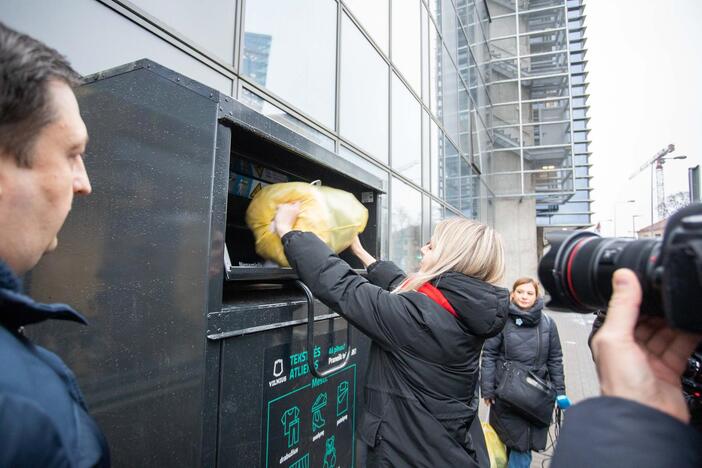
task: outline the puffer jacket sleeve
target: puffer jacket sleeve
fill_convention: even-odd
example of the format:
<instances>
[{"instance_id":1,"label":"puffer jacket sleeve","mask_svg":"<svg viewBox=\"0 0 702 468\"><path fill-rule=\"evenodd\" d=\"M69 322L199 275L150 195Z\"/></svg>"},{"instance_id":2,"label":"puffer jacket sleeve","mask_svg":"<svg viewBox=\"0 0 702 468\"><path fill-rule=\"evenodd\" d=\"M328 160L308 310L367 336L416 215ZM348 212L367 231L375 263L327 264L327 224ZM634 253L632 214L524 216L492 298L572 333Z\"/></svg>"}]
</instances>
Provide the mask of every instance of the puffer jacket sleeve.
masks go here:
<instances>
[{"instance_id":1,"label":"puffer jacket sleeve","mask_svg":"<svg viewBox=\"0 0 702 468\"><path fill-rule=\"evenodd\" d=\"M391 291L400 285L406 276L405 272L400 269L395 263L388 261L377 261L367 267L367 278L371 283L380 287L386 290Z\"/></svg>"},{"instance_id":2,"label":"puffer jacket sleeve","mask_svg":"<svg viewBox=\"0 0 702 468\"><path fill-rule=\"evenodd\" d=\"M385 349L392 350L415 343L422 329L421 315L403 294L393 294L373 284L352 270L350 266L333 253L315 234L308 232L292 231L283 236L282 240L286 257L301 279L310 289L314 296L343 317Z\"/></svg>"},{"instance_id":3,"label":"puffer jacket sleeve","mask_svg":"<svg viewBox=\"0 0 702 468\"><path fill-rule=\"evenodd\" d=\"M549 343L549 351L547 361L548 372L550 381L552 382L558 394L561 395L565 394L565 383L563 365L563 355L557 326L554 320L549 319L550 329L549 334L550 338Z\"/></svg>"},{"instance_id":4,"label":"puffer jacket sleeve","mask_svg":"<svg viewBox=\"0 0 702 468\"><path fill-rule=\"evenodd\" d=\"M496 368L500 360L503 340L503 332L485 341L482 353L480 385L481 389L482 398L494 398L497 384Z\"/></svg>"}]
</instances>

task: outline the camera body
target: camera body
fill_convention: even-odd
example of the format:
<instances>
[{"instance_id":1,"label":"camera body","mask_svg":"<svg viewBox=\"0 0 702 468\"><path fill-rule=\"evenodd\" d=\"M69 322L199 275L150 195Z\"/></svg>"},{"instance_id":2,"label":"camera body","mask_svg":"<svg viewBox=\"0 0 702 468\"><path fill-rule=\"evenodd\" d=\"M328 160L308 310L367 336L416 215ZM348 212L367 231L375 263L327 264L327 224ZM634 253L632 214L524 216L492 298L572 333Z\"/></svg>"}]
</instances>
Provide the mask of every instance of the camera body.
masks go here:
<instances>
[{"instance_id":1,"label":"camera body","mask_svg":"<svg viewBox=\"0 0 702 468\"><path fill-rule=\"evenodd\" d=\"M557 310L567 310L587 313L606 309L612 292L611 277L618 268L629 268L635 272L641 285L643 294L641 313L651 315L663 315L672 327L693 332L702 332L702 203L695 203L683 208L670 217L662 239L639 239L602 238L598 234L587 231L555 231L545 234L550 248L539 264L538 272L540 280L551 297L548 307Z\"/></svg>"}]
</instances>

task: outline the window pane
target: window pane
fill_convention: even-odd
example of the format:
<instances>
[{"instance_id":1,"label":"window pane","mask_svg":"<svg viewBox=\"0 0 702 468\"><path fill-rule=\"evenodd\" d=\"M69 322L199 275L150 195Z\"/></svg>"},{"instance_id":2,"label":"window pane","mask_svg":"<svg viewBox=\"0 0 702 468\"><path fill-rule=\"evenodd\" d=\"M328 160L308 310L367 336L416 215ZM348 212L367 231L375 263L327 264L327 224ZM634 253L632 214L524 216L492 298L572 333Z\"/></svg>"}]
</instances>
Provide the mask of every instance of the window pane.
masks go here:
<instances>
[{"instance_id":1,"label":"window pane","mask_svg":"<svg viewBox=\"0 0 702 468\"><path fill-rule=\"evenodd\" d=\"M436 0L438 4L439 1L442 3L441 23L442 21L441 32L443 41L451 56L456 60L458 49L458 23L452 0Z\"/></svg>"},{"instance_id":2,"label":"window pane","mask_svg":"<svg viewBox=\"0 0 702 468\"><path fill-rule=\"evenodd\" d=\"M561 73L568 71L568 66L567 55L564 51L563 53L540 55L522 58L521 61L521 69L522 77L528 77Z\"/></svg>"},{"instance_id":3,"label":"window pane","mask_svg":"<svg viewBox=\"0 0 702 468\"><path fill-rule=\"evenodd\" d=\"M488 91L493 104L516 101L518 100L518 85L516 81L512 82L491 84L487 84Z\"/></svg>"},{"instance_id":4,"label":"window pane","mask_svg":"<svg viewBox=\"0 0 702 468\"><path fill-rule=\"evenodd\" d=\"M569 102L566 98L559 100L555 100L531 102L524 103L522 107L522 118L524 123L536 123L554 121L568 120L570 116L569 113Z\"/></svg>"},{"instance_id":5,"label":"window pane","mask_svg":"<svg viewBox=\"0 0 702 468\"><path fill-rule=\"evenodd\" d=\"M431 193L438 197L443 198L443 180L439 170L439 162L443 157L443 145L444 137L442 132L433 120L430 121L430 143L431 181Z\"/></svg>"},{"instance_id":6,"label":"window pane","mask_svg":"<svg viewBox=\"0 0 702 468\"><path fill-rule=\"evenodd\" d=\"M216 0L207 2L207 9L197 2L175 2L171 0L131 0L136 6L165 23L198 45L230 64L233 62L235 13L236 2L228 0Z\"/></svg>"},{"instance_id":7,"label":"window pane","mask_svg":"<svg viewBox=\"0 0 702 468\"><path fill-rule=\"evenodd\" d=\"M444 46L441 67L442 73L440 91L441 95L440 106L438 110L445 130L455 141L458 139L458 80L459 82L458 72L445 47Z\"/></svg>"},{"instance_id":8,"label":"window pane","mask_svg":"<svg viewBox=\"0 0 702 468\"><path fill-rule=\"evenodd\" d=\"M383 189L387 191L389 183L387 171L374 165L345 146L341 145L339 151L339 155L381 179L383 185ZM388 206L388 198L387 194L378 194L379 223L380 235L380 258L388 258L388 235L389 229Z\"/></svg>"},{"instance_id":9,"label":"window pane","mask_svg":"<svg viewBox=\"0 0 702 468\"><path fill-rule=\"evenodd\" d=\"M247 2L245 24L244 47L242 58L242 74L263 86L329 128L334 128L335 79L336 61L336 4L327 0L302 0L295 2L281 2L274 0L259 0L254 2Z\"/></svg>"},{"instance_id":10,"label":"window pane","mask_svg":"<svg viewBox=\"0 0 702 468\"><path fill-rule=\"evenodd\" d=\"M524 148L524 170L550 170L572 166L572 156L570 146L559 146L561 147L539 148Z\"/></svg>"},{"instance_id":11,"label":"window pane","mask_svg":"<svg viewBox=\"0 0 702 468\"><path fill-rule=\"evenodd\" d=\"M563 5L563 0L519 0L519 10L524 11L534 9L544 8L550 6Z\"/></svg>"},{"instance_id":12,"label":"window pane","mask_svg":"<svg viewBox=\"0 0 702 468\"><path fill-rule=\"evenodd\" d=\"M501 39L490 41L489 46L490 53L493 58L497 59L504 58L513 57L517 55L517 43L515 38L504 38L506 39Z\"/></svg>"},{"instance_id":13,"label":"window pane","mask_svg":"<svg viewBox=\"0 0 702 468\"><path fill-rule=\"evenodd\" d=\"M430 212L431 229L432 235L435 228L438 223L439 222L444 219L444 206L434 200L431 200L431 214Z\"/></svg>"},{"instance_id":14,"label":"window pane","mask_svg":"<svg viewBox=\"0 0 702 468\"><path fill-rule=\"evenodd\" d=\"M509 59L507 60L496 60L491 62L490 73L488 80L492 82L512 79L516 79L518 75L517 59Z\"/></svg>"},{"instance_id":15,"label":"window pane","mask_svg":"<svg viewBox=\"0 0 702 468\"><path fill-rule=\"evenodd\" d=\"M489 172L510 172L519 171L522 169L520 151L518 148L513 150L496 150L488 154L489 160Z\"/></svg>"},{"instance_id":16,"label":"window pane","mask_svg":"<svg viewBox=\"0 0 702 468\"><path fill-rule=\"evenodd\" d=\"M506 105L497 105L492 108L493 114L493 126L514 125L519 125L519 108L517 104L508 104Z\"/></svg>"},{"instance_id":17,"label":"window pane","mask_svg":"<svg viewBox=\"0 0 702 468\"><path fill-rule=\"evenodd\" d=\"M438 115L439 102L441 98L441 90L440 79L443 45L433 22L429 20L429 61L429 74L430 110L436 115Z\"/></svg>"},{"instance_id":18,"label":"window pane","mask_svg":"<svg viewBox=\"0 0 702 468\"><path fill-rule=\"evenodd\" d=\"M349 8L351 12L376 43L386 55L388 54L389 34L388 26L389 24L389 0L373 0L372 2L365 0L345 0L344 2Z\"/></svg>"},{"instance_id":19,"label":"window pane","mask_svg":"<svg viewBox=\"0 0 702 468\"><path fill-rule=\"evenodd\" d=\"M379 160L388 162L388 101L389 85L388 66L348 17L344 15L342 23L341 58L340 119L340 133L357 144Z\"/></svg>"},{"instance_id":20,"label":"window pane","mask_svg":"<svg viewBox=\"0 0 702 468\"><path fill-rule=\"evenodd\" d=\"M568 76L565 74L561 76L555 76L543 78L522 79L521 83L522 87L522 100L532 100L556 97L568 97Z\"/></svg>"},{"instance_id":21,"label":"window pane","mask_svg":"<svg viewBox=\"0 0 702 468\"><path fill-rule=\"evenodd\" d=\"M459 82L459 139L458 143L461 151L466 154L472 154L471 139L470 118L472 103L468 92L463 85L463 84Z\"/></svg>"},{"instance_id":22,"label":"window pane","mask_svg":"<svg viewBox=\"0 0 702 468\"><path fill-rule=\"evenodd\" d=\"M394 64L417 93L421 92L420 85L421 62L419 50L421 38L420 19L420 0L403 0L399 2L393 2L392 9L392 54L391 59Z\"/></svg>"},{"instance_id":23,"label":"window pane","mask_svg":"<svg viewBox=\"0 0 702 468\"><path fill-rule=\"evenodd\" d=\"M240 97L241 101L261 113L289 128L301 134L310 140L331 151L334 151L334 140L330 138L313 128L270 103L266 102L264 99L248 90L243 87Z\"/></svg>"},{"instance_id":24,"label":"window pane","mask_svg":"<svg viewBox=\"0 0 702 468\"><path fill-rule=\"evenodd\" d=\"M520 13L520 33L523 33L548 29L561 28L565 27L566 15L566 9L562 6L550 9L533 11L526 13Z\"/></svg>"},{"instance_id":25,"label":"window pane","mask_svg":"<svg viewBox=\"0 0 702 468\"><path fill-rule=\"evenodd\" d=\"M421 186L421 112L419 103L400 80L393 73L392 82L392 112L391 116L392 126L392 167L402 175Z\"/></svg>"},{"instance_id":26,"label":"window pane","mask_svg":"<svg viewBox=\"0 0 702 468\"><path fill-rule=\"evenodd\" d=\"M430 87L429 78L430 80L429 71L429 23L428 14L425 7L422 4L421 9L421 64L422 68L421 72L422 86L421 97L422 95L422 100L428 107L429 103Z\"/></svg>"},{"instance_id":27,"label":"window pane","mask_svg":"<svg viewBox=\"0 0 702 468\"><path fill-rule=\"evenodd\" d=\"M493 18L490 27L490 37L498 37L514 35L516 34L516 22L515 15L502 16L504 17Z\"/></svg>"},{"instance_id":28,"label":"window pane","mask_svg":"<svg viewBox=\"0 0 702 468\"><path fill-rule=\"evenodd\" d=\"M546 124L534 125L525 125L523 128L523 146L561 145L560 144L570 143L570 122L563 123Z\"/></svg>"},{"instance_id":29,"label":"window pane","mask_svg":"<svg viewBox=\"0 0 702 468\"><path fill-rule=\"evenodd\" d=\"M519 127L517 126L510 127L493 128L494 144L495 149L510 148L516 148L520 146Z\"/></svg>"},{"instance_id":30,"label":"window pane","mask_svg":"<svg viewBox=\"0 0 702 468\"><path fill-rule=\"evenodd\" d=\"M388 172L372 163L345 146L341 144L338 154L359 167L379 178L383 183L383 187L387 190L388 182Z\"/></svg>"},{"instance_id":31,"label":"window pane","mask_svg":"<svg viewBox=\"0 0 702 468\"><path fill-rule=\"evenodd\" d=\"M519 195L522 193L521 186L521 173L513 173L511 174L488 174L487 177L488 185L495 195Z\"/></svg>"},{"instance_id":32,"label":"window pane","mask_svg":"<svg viewBox=\"0 0 702 468\"><path fill-rule=\"evenodd\" d=\"M520 52L522 56L539 53L550 52L562 50L566 50L567 46L567 39L565 30L557 30L553 31L546 31L525 36L522 36L520 43Z\"/></svg>"},{"instance_id":33,"label":"window pane","mask_svg":"<svg viewBox=\"0 0 702 468\"><path fill-rule=\"evenodd\" d=\"M417 270L419 265L421 241L421 214L422 198L420 193L398 179L392 178L391 183L391 225L390 248L390 260L394 262L407 273L411 273Z\"/></svg>"},{"instance_id":34,"label":"window pane","mask_svg":"<svg viewBox=\"0 0 702 468\"><path fill-rule=\"evenodd\" d=\"M500 16L505 14L514 13L515 9L516 0L488 0L487 2L489 10L492 16Z\"/></svg>"},{"instance_id":35,"label":"window pane","mask_svg":"<svg viewBox=\"0 0 702 468\"><path fill-rule=\"evenodd\" d=\"M460 161L461 167L460 190L461 198L461 211L464 216L473 219L477 219L479 215L479 200L478 200L480 189L479 177L473 175L472 169L465 160L461 159Z\"/></svg>"},{"instance_id":36,"label":"window pane","mask_svg":"<svg viewBox=\"0 0 702 468\"><path fill-rule=\"evenodd\" d=\"M542 171L538 172L524 173L525 193L533 193L564 192L573 190L573 169L561 169L563 170Z\"/></svg>"},{"instance_id":37,"label":"window pane","mask_svg":"<svg viewBox=\"0 0 702 468\"><path fill-rule=\"evenodd\" d=\"M461 165L462 159L458 151L448 139L444 137L444 144L443 148L444 154L444 158L439 160L439 175L443 175L444 181L445 193L443 198L450 204L459 210L461 206L461 194L460 190L461 178Z\"/></svg>"}]
</instances>

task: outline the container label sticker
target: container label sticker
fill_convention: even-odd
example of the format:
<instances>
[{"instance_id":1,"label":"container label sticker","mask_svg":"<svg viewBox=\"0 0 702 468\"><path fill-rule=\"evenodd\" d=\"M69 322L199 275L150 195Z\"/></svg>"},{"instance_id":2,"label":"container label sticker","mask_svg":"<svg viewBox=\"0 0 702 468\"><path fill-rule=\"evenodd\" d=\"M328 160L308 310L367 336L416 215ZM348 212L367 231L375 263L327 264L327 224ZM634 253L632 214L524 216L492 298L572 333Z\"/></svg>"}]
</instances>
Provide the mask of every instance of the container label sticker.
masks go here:
<instances>
[{"instance_id":1,"label":"container label sticker","mask_svg":"<svg viewBox=\"0 0 702 468\"><path fill-rule=\"evenodd\" d=\"M266 467L307 468L311 467L330 468L355 466L356 364L352 362L357 349L351 348L352 364L322 379L311 376L310 365L326 367L342 361L348 351L346 343L338 344L344 334L317 335L314 341L331 342L328 346L315 346L314 355L310 357L305 349L306 341L299 341L269 348L265 351L264 370L264 389L262 465Z\"/></svg>"}]
</instances>

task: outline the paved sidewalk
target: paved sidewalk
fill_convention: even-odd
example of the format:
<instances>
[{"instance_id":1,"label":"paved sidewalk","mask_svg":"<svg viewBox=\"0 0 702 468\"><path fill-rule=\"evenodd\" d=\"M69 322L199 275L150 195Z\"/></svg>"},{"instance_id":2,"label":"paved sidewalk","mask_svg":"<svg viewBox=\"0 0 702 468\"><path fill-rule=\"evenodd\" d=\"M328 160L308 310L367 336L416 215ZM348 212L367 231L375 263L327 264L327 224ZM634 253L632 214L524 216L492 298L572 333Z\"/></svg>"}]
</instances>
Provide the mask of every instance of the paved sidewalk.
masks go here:
<instances>
[{"instance_id":1,"label":"paved sidewalk","mask_svg":"<svg viewBox=\"0 0 702 468\"><path fill-rule=\"evenodd\" d=\"M557 325L564 355L564 368L566 380L567 395L575 403L589 397L595 396L599 394L598 382L594 365L587 342L595 315L587 314L567 313L547 311L550 317L554 319ZM531 468L540 468L549 466L549 461L552 451L550 446L553 436L554 428L552 427L547 449L544 453L533 453L533 458ZM481 403L479 414L482 421L486 421L487 408Z\"/></svg>"}]
</instances>

